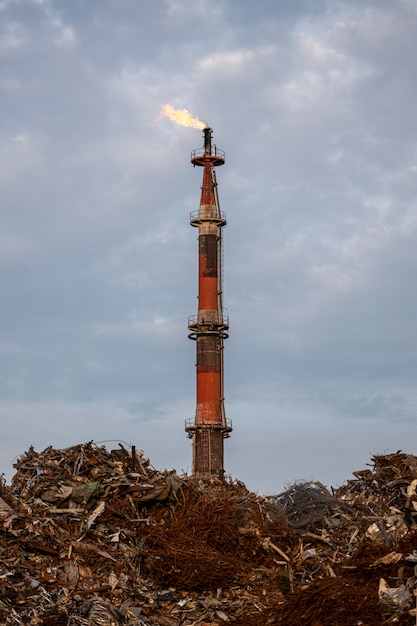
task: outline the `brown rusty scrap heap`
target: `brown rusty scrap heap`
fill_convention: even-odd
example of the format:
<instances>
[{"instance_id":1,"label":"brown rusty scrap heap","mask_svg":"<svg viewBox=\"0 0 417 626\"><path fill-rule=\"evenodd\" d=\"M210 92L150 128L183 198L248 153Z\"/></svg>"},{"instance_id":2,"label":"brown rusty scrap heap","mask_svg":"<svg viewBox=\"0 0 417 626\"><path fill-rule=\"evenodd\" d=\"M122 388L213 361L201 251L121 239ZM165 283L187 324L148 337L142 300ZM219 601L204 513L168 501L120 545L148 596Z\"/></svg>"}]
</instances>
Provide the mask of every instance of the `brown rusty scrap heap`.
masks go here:
<instances>
[{"instance_id":1,"label":"brown rusty scrap heap","mask_svg":"<svg viewBox=\"0 0 417 626\"><path fill-rule=\"evenodd\" d=\"M417 551L417 458L400 452L372 458L371 468L354 473L355 478L331 493L320 483L296 483L277 496L260 496L248 491L241 482L216 476L208 479L189 478L170 471L156 471L139 450L120 447L112 452L91 442L63 450L48 448L39 454L31 448L15 463L16 472L11 485L0 485L0 524L2 531L0 550L0 624L26 624L112 626L180 626L259 626L268 625L367 626L416 623L415 599Z\"/></svg>"}]
</instances>

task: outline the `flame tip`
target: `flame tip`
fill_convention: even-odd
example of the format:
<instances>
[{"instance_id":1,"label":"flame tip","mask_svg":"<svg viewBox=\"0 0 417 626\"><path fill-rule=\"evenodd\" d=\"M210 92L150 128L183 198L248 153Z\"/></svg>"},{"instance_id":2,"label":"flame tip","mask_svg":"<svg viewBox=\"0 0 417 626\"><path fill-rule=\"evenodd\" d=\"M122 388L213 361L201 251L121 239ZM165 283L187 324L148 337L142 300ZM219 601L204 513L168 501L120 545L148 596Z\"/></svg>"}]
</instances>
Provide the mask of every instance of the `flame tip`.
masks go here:
<instances>
[{"instance_id":1,"label":"flame tip","mask_svg":"<svg viewBox=\"0 0 417 626\"><path fill-rule=\"evenodd\" d=\"M175 109L171 104L167 103L162 105L162 109L161 114L159 119L164 116L168 117L172 121L180 125L191 127L198 129L202 129L208 127L205 121L203 121L196 117L190 114L187 109Z\"/></svg>"}]
</instances>

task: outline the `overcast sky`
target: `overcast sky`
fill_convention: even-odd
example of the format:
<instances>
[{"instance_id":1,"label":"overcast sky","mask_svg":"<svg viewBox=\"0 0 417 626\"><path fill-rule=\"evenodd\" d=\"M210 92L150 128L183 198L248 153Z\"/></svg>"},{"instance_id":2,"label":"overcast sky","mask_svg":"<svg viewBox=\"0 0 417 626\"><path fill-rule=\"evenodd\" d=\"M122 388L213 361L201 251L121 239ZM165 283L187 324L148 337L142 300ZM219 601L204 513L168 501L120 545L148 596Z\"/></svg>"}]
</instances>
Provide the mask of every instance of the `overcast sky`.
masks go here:
<instances>
[{"instance_id":1,"label":"overcast sky","mask_svg":"<svg viewBox=\"0 0 417 626\"><path fill-rule=\"evenodd\" d=\"M197 233L189 224L189 213L199 206L201 170L190 165L190 150L202 147L202 132L157 119L164 103L189 110L214 128L214 143L226 152L226 164L217 170L221 206L229 221L224 233L224 303L230 314L230 336L225 345L226 413L235 429L225 444L225 471L259 493L277 493L297 479L319 480L328 486L340 485L369 463L372 455L400 450L416 454L417 372L417 65L417 0L0 0L0 417L0 472L13 476L12 462L30 446L62 448L93 440L115 448L120 440L143 449L155 467L191 470L191 445L184 432L184 420L195 415L195 344L187 338L187 317L197 312Z\"/></svg>"}]
</instances>

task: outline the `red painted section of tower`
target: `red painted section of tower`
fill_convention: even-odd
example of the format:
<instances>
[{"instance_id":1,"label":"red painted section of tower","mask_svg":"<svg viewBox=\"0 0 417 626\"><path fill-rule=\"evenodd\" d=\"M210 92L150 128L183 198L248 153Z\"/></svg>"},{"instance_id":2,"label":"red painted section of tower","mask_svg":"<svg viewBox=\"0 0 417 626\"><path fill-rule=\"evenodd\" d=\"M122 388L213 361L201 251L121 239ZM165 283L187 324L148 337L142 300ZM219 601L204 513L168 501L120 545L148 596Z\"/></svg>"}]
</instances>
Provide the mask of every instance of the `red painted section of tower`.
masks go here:
<instances>
[{"instance_id":1,"label":"red painted section of tower","mask_svg":"<svg viewBox=\"0 0 417 626\"><path fill-rule=\"evenodd\" d=\"M199 310L216 310L217 294L217 278L207 277L204 276L201 267L204 263L205 260L203 255L200 255L199 260L200 269L199 274Z\"/></svg>"},{"instance_id":2,"label":"red painted section of tower","mask_svg":"<svg viewBox=\"0 0 417 626\"><path fill-rule=\"evenodd\" d=\"M205 155L204 160L204 166L203 179L201 191L201 195L200 206L209 205L216 205L212 177L212 169L211 156Z\"/></svg>"}]
</instances>

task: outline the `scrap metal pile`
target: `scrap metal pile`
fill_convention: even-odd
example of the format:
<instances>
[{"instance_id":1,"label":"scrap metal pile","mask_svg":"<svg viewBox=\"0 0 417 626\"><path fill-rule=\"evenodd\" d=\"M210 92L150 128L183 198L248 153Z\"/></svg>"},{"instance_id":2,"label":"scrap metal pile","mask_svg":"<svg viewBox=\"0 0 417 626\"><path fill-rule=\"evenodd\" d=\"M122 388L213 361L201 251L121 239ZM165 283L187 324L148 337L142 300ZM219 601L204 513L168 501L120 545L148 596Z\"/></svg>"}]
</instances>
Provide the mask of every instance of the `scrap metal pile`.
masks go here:
<instances>
[{"instance_id":1,"label":"scrap metal pile","mask_svg":"<svg viewBox=\"0 0 417 626\"><path fill-rule=\"evenodd\" d=\"M248 491L242 482L217 478L200 480L178 475L172 470L156 471L139 450L122 447L110 451L91 442L63 450L48 448L39 454L31 448L15 463L16 473L10 485L0 484L0 624L25 624L107 626L209 626L312 625L367 626L416 623L417 505L417 458L400 452L372 458L371 468L352 474L356 477L332 492L319 483L296 483L277 496L260 496Z\"/></svg>"}]
</instances>

